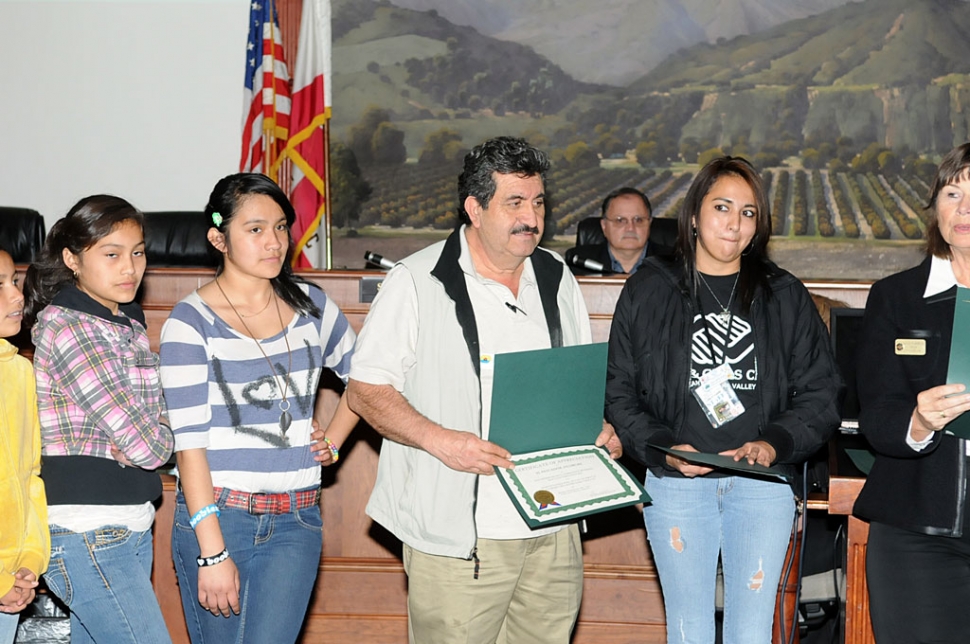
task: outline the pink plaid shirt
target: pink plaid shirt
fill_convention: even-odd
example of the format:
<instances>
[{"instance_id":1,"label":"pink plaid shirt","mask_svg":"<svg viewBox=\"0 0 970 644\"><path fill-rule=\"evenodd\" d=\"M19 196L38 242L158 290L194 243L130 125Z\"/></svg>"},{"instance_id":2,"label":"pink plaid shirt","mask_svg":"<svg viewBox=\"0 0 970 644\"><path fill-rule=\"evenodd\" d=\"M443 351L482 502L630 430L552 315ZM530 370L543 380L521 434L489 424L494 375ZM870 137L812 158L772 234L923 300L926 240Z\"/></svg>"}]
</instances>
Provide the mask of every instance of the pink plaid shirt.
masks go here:
<instances>
[{"instance_id":1,"label":"pink plaid shirt","mask_svg":"<svg viewBox=\"0 0 970 644\"><path fill-rule=\"evenodd\" d=\"M101 315L52 304L41 311L33 331L37 395L44 455L80 455L112 458L110 450L113 444L137 467L154 469L164 464L172 453L174 442L171 430L159 421L165 410L160 384L158 355L151 351L145 327L137 320L129 318L130 326Z\"/></svg>"}]
</instances>

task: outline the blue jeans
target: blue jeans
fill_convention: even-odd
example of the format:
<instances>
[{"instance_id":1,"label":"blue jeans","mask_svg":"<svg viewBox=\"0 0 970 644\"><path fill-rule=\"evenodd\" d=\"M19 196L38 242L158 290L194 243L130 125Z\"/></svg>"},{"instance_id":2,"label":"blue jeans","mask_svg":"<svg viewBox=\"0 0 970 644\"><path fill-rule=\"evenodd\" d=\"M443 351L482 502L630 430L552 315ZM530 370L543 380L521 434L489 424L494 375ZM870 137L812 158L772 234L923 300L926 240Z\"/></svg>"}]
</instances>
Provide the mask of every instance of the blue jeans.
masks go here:
<instances>
[{"instance_id":1,"label":"blue jeans","mask_svg":"<svg viewBox=\"0 0 970 644\"><path fill-rule=\"evenodd\" d=\"M190 517L183 496L178 493L172 539L172 548L189 635L193 644L283 644L295 642L301 630L319 568L322 549L322 517L318 506L283 514L250 515L246 510L221 507L220 525L223 537L240 577L240 615L215 616L201 607L198 600L198 569L196 558L201 554L198 542L189 524Z\"/></svg>"},{"instance_id":2,"label":"blue jeans","mask_svg":"<svg viewBox=\"0 0 970 644\"><path fill-rule=\"evenodd\" d=\"M48 571L43 575L48 587L70 610L71 644L172 644L150 580L153 555L152 531L134 532L123 526L105 526L81 534L51 525L51 557Z\"/></svg>"},{"instance_id":3,"label":"blue jeans","mask_svg":"<svg viewBox=\"0 0 970 644\"><path fill-rule=\"evenodd\" d=\"M653 502L644 507L645 525L661 583L665 606L668 644L709 644L715 641L715 591L718 559L720 554L724 584L723 644L769 644L777 590L791 533L795 507L793 493L786 483L738 476L719 478L698 477L691 479L668 477L658 478L648 471L645 487Z\"/></svg>"},{"instance_id":4,"label":"blue jeans","mask_svg":"<svg viewBox=\"0 0 970 644\"><path fill-rule=\"evenodd\" d=\"M6 613L0 613L0 644L13 644L16 635L19 619L19 613L10 614Z\"/></svg>"}]
</instances>

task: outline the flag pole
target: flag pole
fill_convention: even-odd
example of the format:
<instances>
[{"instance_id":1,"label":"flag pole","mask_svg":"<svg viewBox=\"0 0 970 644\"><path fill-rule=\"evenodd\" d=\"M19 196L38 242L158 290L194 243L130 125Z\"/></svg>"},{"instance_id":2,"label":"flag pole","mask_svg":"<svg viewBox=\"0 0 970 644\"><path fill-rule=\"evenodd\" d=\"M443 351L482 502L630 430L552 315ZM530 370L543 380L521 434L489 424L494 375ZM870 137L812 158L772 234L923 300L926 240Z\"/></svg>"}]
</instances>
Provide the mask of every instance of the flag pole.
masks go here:
<instances>
[{"instance_id":1,"label":"flag pole","mask_svg":"<svg viewBox=\"0 0 970 644\"><path fill-rule=\"evenodd\" d=\"M325 199L325 223L326 245L325 247L326 259L325 269L330 271L333 267L332 246L332 206L331 193L332 189L331 174L330 143L330 119L327 119L323 127L324 141L325 175L326 189L324 197Z\"/></svg>"},{"instance_id":2,"label":"flag pole","mask_svg":"<svg viewBox=\"0 0 970 644\"><path fill-rule=\"evenodd\" d=\"M276 24L275 0L265 0L269 5L270 27L271 38L270 43L270 61L273 71L274 82L270 89L273 98L272 105L273 120L269 124L265 118L262 124L263 130L264 151L263 174L278 183L278 179L274 178L270 172L276 160L273 151L275 147L276 109L275 90L275 34ZM263 92L267 89L264 83ZM266 52L264 50L264 61Z\"/></svg>"}]
</instances>

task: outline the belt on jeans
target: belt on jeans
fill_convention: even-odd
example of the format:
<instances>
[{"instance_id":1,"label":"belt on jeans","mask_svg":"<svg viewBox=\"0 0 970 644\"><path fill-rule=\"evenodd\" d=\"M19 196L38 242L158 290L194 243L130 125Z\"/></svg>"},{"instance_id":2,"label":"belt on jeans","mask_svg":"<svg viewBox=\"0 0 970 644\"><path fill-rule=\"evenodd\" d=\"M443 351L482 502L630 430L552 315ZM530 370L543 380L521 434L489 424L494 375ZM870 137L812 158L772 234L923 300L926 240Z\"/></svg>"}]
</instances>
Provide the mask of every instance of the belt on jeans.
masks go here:
<instances>
[{"instance_id":1,"label":"belt on jeans","mask_svg":"<svg viewBox=\"0 0 970 644\"><path fill-rule=\"evenodd\" d=\"M249 493L233 490L226 490L224 495L224 488L216 487L213 490L217 504L227 508L242 509L253 515L266 514L284 514L318 505L321 497L321 490L317 488L293 492L275 493Z\"/></svg>"}]
</instances>

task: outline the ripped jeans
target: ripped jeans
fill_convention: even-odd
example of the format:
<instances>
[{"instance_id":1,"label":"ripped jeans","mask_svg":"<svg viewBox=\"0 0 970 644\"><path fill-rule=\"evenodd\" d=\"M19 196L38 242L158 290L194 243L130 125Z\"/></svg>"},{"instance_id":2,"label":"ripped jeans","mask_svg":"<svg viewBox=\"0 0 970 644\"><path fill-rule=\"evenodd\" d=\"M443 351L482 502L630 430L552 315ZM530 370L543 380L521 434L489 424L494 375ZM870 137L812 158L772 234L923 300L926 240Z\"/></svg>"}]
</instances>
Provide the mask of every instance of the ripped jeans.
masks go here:
<instances>
[{"instance_id":1,"label":"ripped jeans","mask_svg":"<svg viewBox=\"0 0 970 644\"><path fill-rule=\"evenodd\" d=\"M665 606L668 644L712 644L715 640L715 590L719 553L722 561L724 587L723 644L769 644L778 585L791 532L795 506L793 493L786 483L739 476L720 478L697 477L692 479L669 477L658 478L648 470L645 487L653 502L644 506L644 518L651 549L661 582Z\"/></svg>"}]
</instances>

